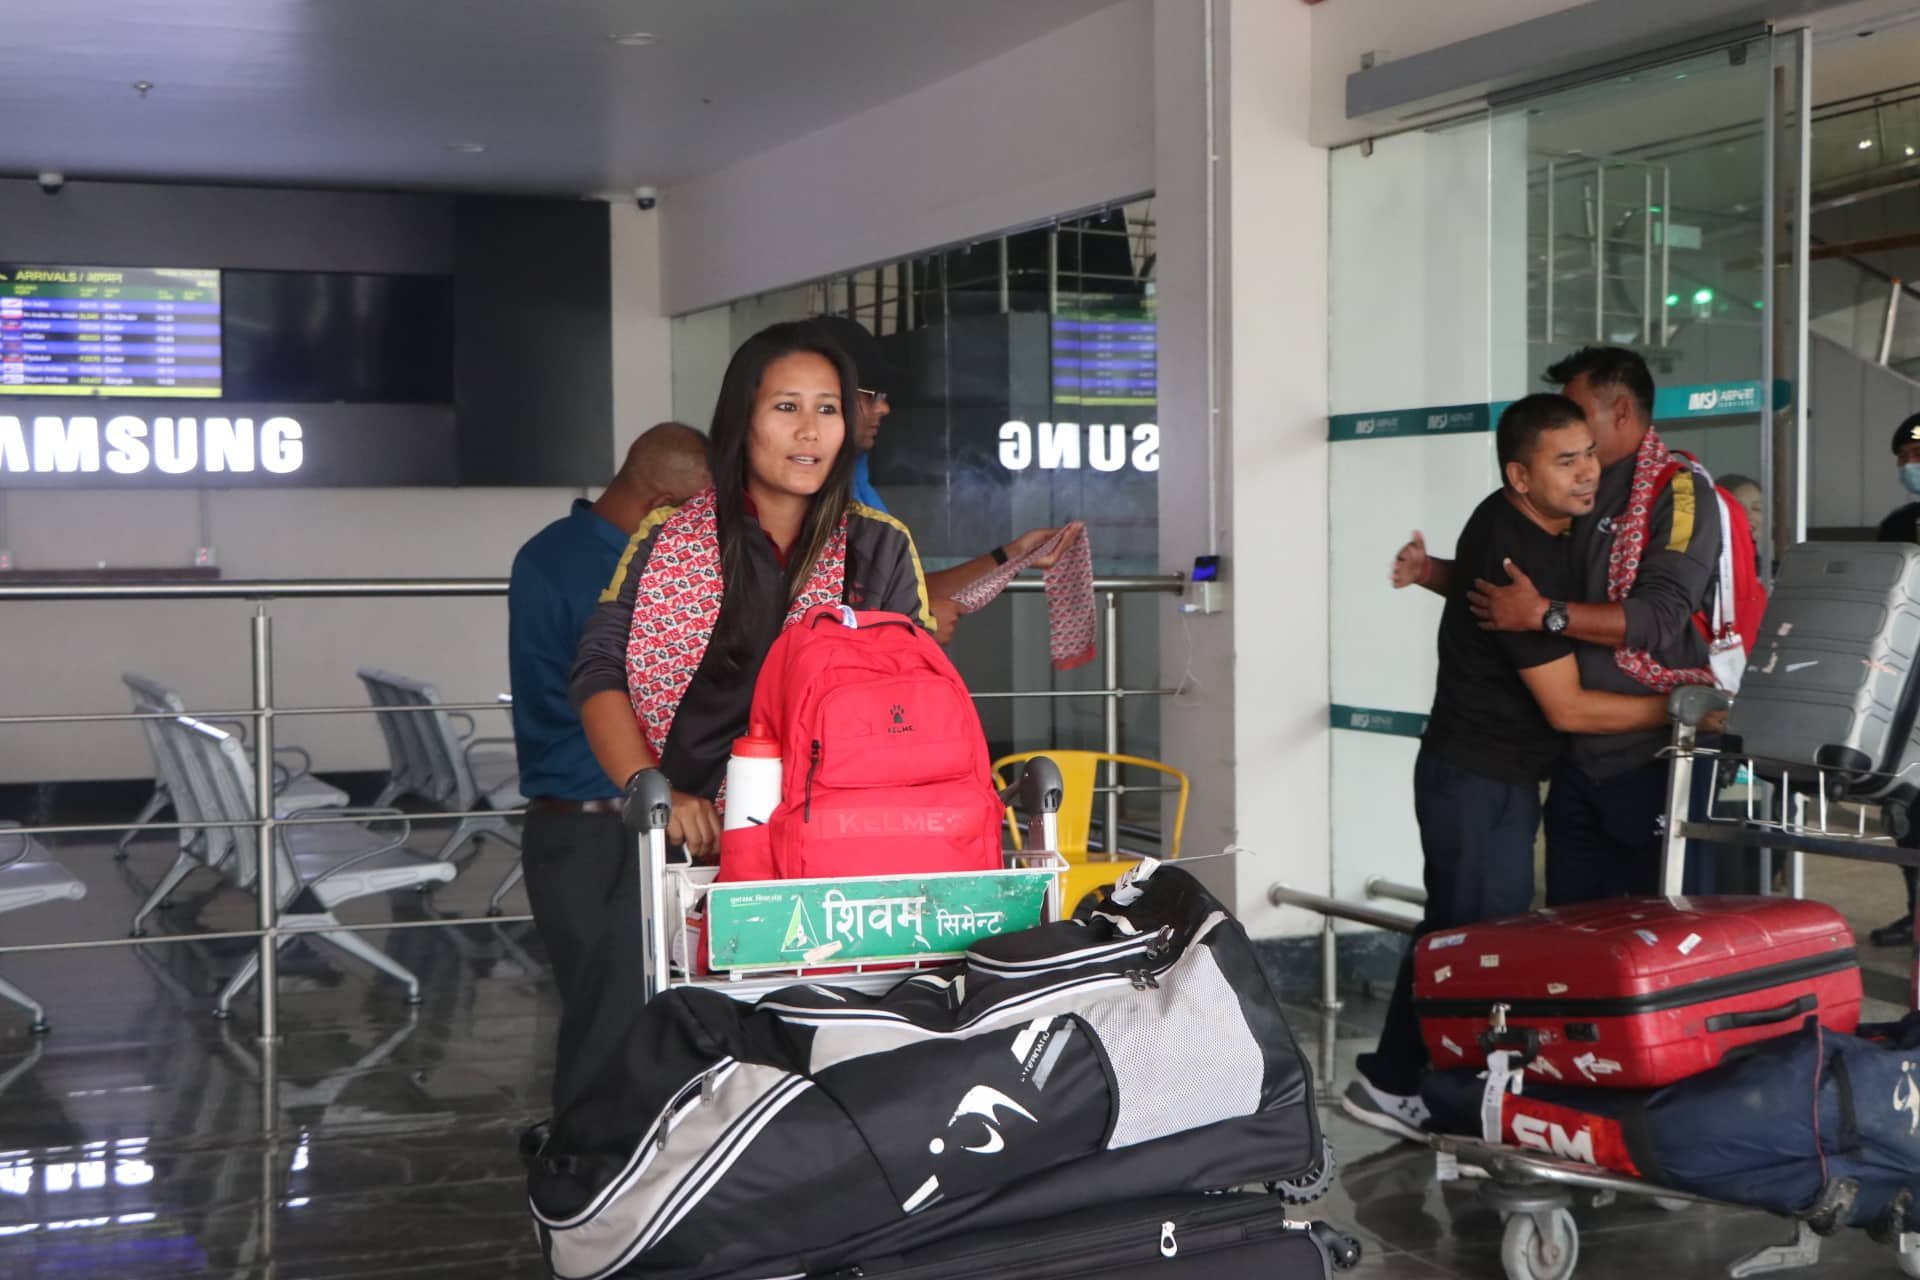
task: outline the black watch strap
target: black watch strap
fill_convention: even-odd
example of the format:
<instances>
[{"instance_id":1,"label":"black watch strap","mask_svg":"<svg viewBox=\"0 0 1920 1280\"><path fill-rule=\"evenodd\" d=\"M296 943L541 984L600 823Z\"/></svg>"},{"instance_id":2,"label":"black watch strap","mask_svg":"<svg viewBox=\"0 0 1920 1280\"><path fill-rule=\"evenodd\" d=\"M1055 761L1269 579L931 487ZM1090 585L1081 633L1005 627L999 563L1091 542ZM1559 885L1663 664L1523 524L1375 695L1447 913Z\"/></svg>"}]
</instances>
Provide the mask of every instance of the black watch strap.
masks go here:
<instances>
[{"instance_id":1,"label":"black watch strap","mask_svg":"<svg viewBox=\"0 0 1920 1280\"><path fill-rule=\"evenodd\" d=\"M995 546L990 553L997 565L1004 565L1008 563L1009 558L1003 546Z\"/></svg>"}]
</instances>

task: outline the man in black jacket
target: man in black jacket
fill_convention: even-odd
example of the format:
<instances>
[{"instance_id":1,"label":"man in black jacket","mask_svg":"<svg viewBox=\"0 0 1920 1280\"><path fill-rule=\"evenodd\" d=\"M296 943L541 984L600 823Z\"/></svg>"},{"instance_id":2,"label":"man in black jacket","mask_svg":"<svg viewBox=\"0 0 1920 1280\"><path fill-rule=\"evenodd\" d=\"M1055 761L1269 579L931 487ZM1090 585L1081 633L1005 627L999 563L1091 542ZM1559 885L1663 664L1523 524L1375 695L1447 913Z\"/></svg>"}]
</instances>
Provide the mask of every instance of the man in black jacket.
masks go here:
<instances>
[{"instance_id":1,"label":"man in black jacket","mask_svg":"<svg viewBox=\"0 0 1920 1280\"><path fill-rule=\"evenodd\" d=\"M1564 597L1574 574L1570 528L1592 505L1600 476L1594 441L1578 406L1560 395L1540 394L1516 402L1502 414L1495 436L1504 484L1478 506L1459 536L1452 583L1437 637L1439 664L1434 703L1414 770L1414 799L1423 855L1427 905L1418 936L1527 910L1533 899L1533 847L1540 814L1539 783L1563 751L1566 732L1618 732L1661 724L1664 699L1584 690L1572 641L1555 632L1494 632L1480 626L1468 605L1468 587L1475 577L1503 578L1505 565L1523 560L1534 567L1536 585ZM1387 1132L1418 1139L1427 1113L1418 1095L1426 1057L1412 1005L1412 948L1403 961L1377 1051L1362 1057L1341 1105L1356 1120Z\"/></svg>"}]
</instances>

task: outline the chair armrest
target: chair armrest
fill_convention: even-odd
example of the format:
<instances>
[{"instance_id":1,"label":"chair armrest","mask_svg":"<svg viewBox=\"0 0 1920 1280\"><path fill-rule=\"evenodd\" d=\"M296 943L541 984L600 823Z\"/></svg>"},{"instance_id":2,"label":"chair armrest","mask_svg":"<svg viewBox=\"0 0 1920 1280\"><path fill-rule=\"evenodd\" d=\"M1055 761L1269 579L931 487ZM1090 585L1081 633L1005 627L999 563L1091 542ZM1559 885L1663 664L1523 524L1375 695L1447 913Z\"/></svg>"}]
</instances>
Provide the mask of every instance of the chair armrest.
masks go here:
<instances>
[{"instance_id":1,"label":"chair armrest","mask_svg":"<svg viewBox=\"0 0 1920 1280\"><path fill-rule=\"evenodd\" d=\"M311 755L306 749L297 746L290 745L286 746L276 746L273 753L276 757L286 755L297 757L298 764L290 767L288 782L310 775L312 766Z\"/></svg>"},{"instance_id":2,"label":"chair armrest","mask_svg":"<svg viewBox=\"0 0 1920 1280\"><path fill-rule=\"evenodd\" d=\"M305 883L309 885L316 884L373 858L405 846L411 838L411 820L404 811L388 808L353 807L329 810L330 815L370 818L376 820L396 820L402 823L402 832L398 838L358 854ZM415 855L426 861L425 855Z\"/></svg>"},{"instance_id":3,"label":"chair armrest","mask_svg":"<svg viewBox=\"0 0 1920 1280\"><path fill-rule=\"evenodd\" d=\"M460 741L464 743L471 739L477 730L476 722L470 713L454 711L446 713L450 720L464 721L465 729L457 734Z\"/></svg>"}]
</instances>

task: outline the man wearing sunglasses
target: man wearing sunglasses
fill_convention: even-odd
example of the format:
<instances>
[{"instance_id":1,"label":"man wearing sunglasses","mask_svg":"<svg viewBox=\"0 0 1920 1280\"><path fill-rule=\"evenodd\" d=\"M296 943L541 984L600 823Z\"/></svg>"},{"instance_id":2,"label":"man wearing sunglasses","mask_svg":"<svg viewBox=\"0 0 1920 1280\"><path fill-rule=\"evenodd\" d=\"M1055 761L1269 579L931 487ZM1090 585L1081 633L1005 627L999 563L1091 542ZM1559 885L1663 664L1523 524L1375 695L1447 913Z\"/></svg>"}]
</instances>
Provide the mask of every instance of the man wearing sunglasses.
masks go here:
<instances>
[{"instance_id":1,"label":"man wearing sunglasses","mask_svg":"<svg viewBox=\"0 0 1920 1280\"><path fill-rule=\"evenodd\" d=\"M891 362L882 346L864 326L843 316L822 316L813 321L852 357L860 381L858 413L853 417L854 443L859 452L855 465L852 499L882 512L888 511L883 500L871 484L869 463L882 423L891 413L888 388L903 382L906 374ZM1019 558L1052 540L1061 530L1053 528L1035 528L984 554L955 566L925 574L929 601L936 623L935 637L944 645L950 642L961 610L951 597L998 566ZM1065 549L1065 543L1053 553L1035 559L1029 567L1045 571L1056 562Z\"/></svg>"}]
</instances>

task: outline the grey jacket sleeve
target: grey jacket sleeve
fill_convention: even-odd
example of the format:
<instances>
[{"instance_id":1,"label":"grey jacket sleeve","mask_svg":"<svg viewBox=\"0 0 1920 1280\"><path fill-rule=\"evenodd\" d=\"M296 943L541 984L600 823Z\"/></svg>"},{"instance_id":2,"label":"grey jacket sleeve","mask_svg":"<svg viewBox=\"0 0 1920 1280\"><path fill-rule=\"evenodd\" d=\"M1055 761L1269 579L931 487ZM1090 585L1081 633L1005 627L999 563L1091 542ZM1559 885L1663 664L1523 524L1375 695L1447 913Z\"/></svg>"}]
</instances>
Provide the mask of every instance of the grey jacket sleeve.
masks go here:
<instances>
[{"instance_id":1,"label":"grey jacket sleeve","mask_svg":"<svg viewBox=\"0 0 1920 1280\"><path fill-rule=\"evenodd\" d=\"M638 587L657 526L644 526L633 537L583 631L570 678L569 699L577 710L591 697L604 691L628 692L626 656Z\"/></svg>"},{"instance_id":2,"label":"grey jacket sleeve","mask_svg":"<svg viewBox=\"0 0 1920 1280\"><path fill-rule=\"evenodd\" d=\"M1699 650L1691 616L1709 605L1719 559L1722 533L1717 498L1696 472L1682 468L1655 500L1648 527L1646 548L1631 593L1621 602L1625 613L1627 647L1646 650L1666 665L1697 665L1690 660Z\"/></svg>"}]
</instances>

